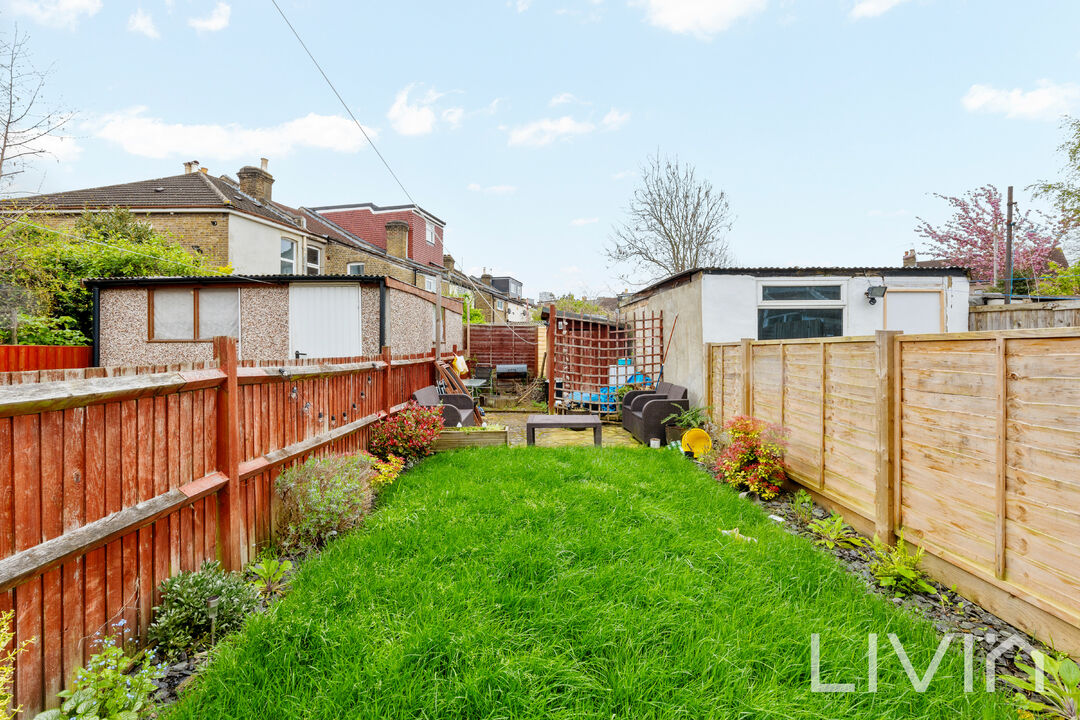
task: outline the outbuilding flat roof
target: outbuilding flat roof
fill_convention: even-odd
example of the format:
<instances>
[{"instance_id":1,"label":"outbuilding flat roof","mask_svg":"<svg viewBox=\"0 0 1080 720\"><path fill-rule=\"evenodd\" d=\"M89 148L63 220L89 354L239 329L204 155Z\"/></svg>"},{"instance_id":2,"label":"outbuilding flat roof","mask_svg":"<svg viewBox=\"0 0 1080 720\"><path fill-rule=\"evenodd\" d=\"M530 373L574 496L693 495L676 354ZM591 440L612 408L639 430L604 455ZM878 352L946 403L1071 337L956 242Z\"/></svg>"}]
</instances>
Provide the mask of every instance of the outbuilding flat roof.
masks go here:
<instances>
[{"instance_id":1,"label":"outbuilding flat roof","mask_svg":"<svg viewBox=\"0 0 1080 720\"><path fill-rule=\"evenodd\" d=\"M120 287L129 286L138 287L155 285L228 284L281 284L304 283L331 283L354 282L362 284L369 284L383 281L385 276L375 275L299 275L281 274L253 275L242 275L172 276L111 277L105 278L84 278L81 283L86 287Z\"/></svg>"}]
</instances>

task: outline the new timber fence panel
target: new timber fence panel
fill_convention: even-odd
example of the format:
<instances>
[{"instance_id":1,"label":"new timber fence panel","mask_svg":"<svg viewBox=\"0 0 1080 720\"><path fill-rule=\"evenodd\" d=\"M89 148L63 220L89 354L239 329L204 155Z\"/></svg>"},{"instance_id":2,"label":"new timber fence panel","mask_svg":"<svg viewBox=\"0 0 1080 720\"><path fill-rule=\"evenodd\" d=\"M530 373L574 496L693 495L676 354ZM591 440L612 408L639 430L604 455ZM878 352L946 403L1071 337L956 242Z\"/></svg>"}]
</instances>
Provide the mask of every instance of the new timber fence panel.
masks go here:
<instances>
[{"instance_id":1,"label":"new timber fence panel","mask_svg":"<svg viewBox=\"0 0 1080 720\"><path fill-rule=\"evenodd\" d=\"M720 424L743 412L747 402L755 415L787 427L789 475L862 529L892 540L902 531L906 541L925 547L927 570L1015 625L1074 654L1080 651L1080 328L909 335L882 332L875 338L848 338L729 343L708 346L709 384L714 420Z\"/></svg>"},{"instance_id":2,"label":"new timber fence panel","mask_svg":"<svg viewBox=\"0 0 1080 720\"><path fill-rule=\"evenodd\" d=\"M73 369L87 368L92 362L92 347L88 346L1 345L0 346L0 372L14 372L35 371L72 368Z\"/></svg>"},{"instance_id":3,"label":"new timber fence panel","mask_svg":"<svg viewBox=\"0 0 1080 720\"><path fill-rule=\"evenodd\" d=\"M355 452L366 448L372 422L403 407L414 391L435 381L434 353L426 354L238 365L233 341L223 338L215 342L216 362L198 366L50 371L0 386L0 610L14 610L17 640L36 639L15 667L15 697L27 716L56 705L56 694L90 656L95 635L112 634L134 641L143 636L164 579L214 558L237 570L271 539L276 511L274 483L279 471L308 457Z\"/></svg>"},{"instance_id":4,"label":"new timber fence panel","mask_svg":"<svg viewBox=\"0 0 1080 720\"><path fill-rule=\"evenodd\" d=\"M468 353L478 365L493 366L503 364L526 364L529 376L540 375L538 344L544 330L541 325L513 325L477 324L471 326Z\"/></svg>"}]
</instances>

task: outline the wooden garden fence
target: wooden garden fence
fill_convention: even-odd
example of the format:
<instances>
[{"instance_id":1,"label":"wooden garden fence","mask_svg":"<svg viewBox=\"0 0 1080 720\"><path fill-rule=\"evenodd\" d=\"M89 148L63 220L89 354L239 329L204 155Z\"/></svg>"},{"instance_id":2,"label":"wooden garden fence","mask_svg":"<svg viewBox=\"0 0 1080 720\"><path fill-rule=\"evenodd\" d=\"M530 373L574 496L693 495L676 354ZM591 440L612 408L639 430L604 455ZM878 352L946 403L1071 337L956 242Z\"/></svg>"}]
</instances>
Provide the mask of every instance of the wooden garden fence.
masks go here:
<instances>
[{"instance_id":1,"label":"wooden garden fence","mask_svg":"<svg viewBox=\"0 0 1080 720\"><path fill-rule=\"evenodd\" d=\"M87 346L53 346L31 345L0 345L0 372L34 371L71 368L87 368L91 363L93 347Z\"/></svg>"},{"instance_id":2,"label":"wooden garden fence","mask_svg":"<svg viewBox=\"0 0 1080 720\"><path fill-rule=\"evenodd\" d=\"M886 330L875 337L743 342L708 345L709 403L717 424L744 413L782 425L788 431L789 476L861 530L893 541L902 530L905 541L925 548L928 572L1018 627L1073 654L1080 652L1080 328L1069 328L907 336Z\"/></svg>"},{"instance_id":3,"label":"wooden garden fence","mask_svg":"<svg viewBox=\"0 0 1080 720\"><path fill-rule=\"evenodd\" d=\"M91 640L100 632L138 640L148 626L162 580L216 558L228 569L241 569L272 536L276 511L274 481L281 469L313 455L353 452L366 448L371 423L404 407L412 392L435 381L434 354L393 357L388 349L372 357L240 366L233 339L217 338L214 345L216 361L195 369L127 368L126 374L103 377L104 371L53 371L57 376L27 377L28 384L0 386L0 610L14 610L16 642L33 639L31 648L19 657L15 670L15 694L27 717L56 703L56 694L92 653ZM4 378L19 383L19 373Z\"/></svg>"}]
</instances>

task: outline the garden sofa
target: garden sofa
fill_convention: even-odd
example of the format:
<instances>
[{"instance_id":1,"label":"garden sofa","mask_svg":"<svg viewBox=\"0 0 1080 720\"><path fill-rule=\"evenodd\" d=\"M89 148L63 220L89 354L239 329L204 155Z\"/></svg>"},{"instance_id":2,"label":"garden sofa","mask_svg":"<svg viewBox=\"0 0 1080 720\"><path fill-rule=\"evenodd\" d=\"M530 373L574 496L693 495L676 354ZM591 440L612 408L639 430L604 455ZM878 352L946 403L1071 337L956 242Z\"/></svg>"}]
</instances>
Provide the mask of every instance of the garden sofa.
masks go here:
<instances>
[{"instance_id":1,"label":"garden sofa","mask_svg":"<svg viewBox=\"0 0 1080 720\"><path fill-rule=\"evenodd\" d=\"M433 408L440 407L444 418L445 427L470 426L475 426L474 401L470 395L449 393L440 395L438 388L433 385L418 390L412 394L412 399L420 405Z\"/></svg>"},{"instance_id":2,"label":"garden sofa","mask_svg":"<svg viewBox=\"0 0 1080 720\"><path fill-rule=\"evenodd\" d=\"M622 402L622 426L640 442L647 445L652 438L659 438L662 445L666 439L663 419L674 413L678 413L690 408L686 388L666 382L659 382L653 390L636 390L626 393Z\"/></svg>"}]
</instances>

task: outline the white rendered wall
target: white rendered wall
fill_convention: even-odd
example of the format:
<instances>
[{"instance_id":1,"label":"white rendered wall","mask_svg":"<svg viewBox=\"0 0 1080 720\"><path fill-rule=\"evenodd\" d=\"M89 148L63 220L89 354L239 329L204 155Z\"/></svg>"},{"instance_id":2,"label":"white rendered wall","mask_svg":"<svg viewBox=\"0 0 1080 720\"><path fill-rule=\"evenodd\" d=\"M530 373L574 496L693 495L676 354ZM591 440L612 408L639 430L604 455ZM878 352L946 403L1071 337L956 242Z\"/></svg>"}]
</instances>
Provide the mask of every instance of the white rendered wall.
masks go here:
<instances>
[{"instance_id":1,"label":"white rendered wall","mask_svg":"<svg viewBox=\"0 0 1080 720\"><path fill-rule=\"evenodd\" d=\"M281 273L280 258L281 247L280 242L283 237L296 241L296 273L303 274L303 259L304 245L302 235L261 223L233 214L229 218L228 232L229 236L229 261L235 273L248 274L277 274Z\"/></svg>"}]
</instances>

